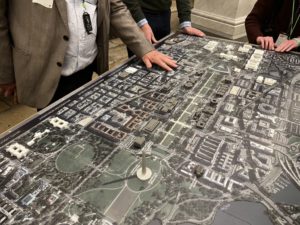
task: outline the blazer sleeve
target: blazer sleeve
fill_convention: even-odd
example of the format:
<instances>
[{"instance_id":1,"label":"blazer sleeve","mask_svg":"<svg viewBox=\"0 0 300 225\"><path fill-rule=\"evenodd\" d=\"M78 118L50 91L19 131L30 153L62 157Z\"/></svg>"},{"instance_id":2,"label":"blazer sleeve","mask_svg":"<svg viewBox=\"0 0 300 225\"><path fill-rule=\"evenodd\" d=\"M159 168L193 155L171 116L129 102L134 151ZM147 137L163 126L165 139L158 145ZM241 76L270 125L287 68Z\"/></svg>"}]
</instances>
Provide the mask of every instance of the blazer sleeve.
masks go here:
<instances>
[{"instance_id":1,"label":"blazer sleeve","mask_svg":"<svg viewBox=\"0 0 300 225\"><path fill-rule=\"evenodd\" d=\"M265 21L269 18L272 13L273 6L274 2L274 0L258 0L250 13L247 17L245 21L245 26L247 34L248 39L250 43L256 44L256 40L258 36L263 36L263 32L262 31Z\"/></svg>"},{"instance_id":2,"label":"blazer sleeve","mask_svg":"<svg viewBox=\"0 0 300 225\"><path fill-rule=\"evenodd\" d=\"M190 0L176 0L176 4L178 12L179 22L181 23L187 21L191 21L191 4Z\"/></svg>"},{"instance_id":3,"label":"blazer sleeve","mask_svg":"<svg viewBox=\"0 0 300 225\"><path fill-rule=\"evenodd\" d=\"M117 34L128 47L132 51L139 57L143 56L150 51L154 50L154 47L148 42L143 33L137 25L133 19L129 11L122 1L123 0L110 0L111 7L111 11L110 20L111 26L115 34Z\"/></svg>"},{"instance_id":4,"label":"blazer sleeve","mask_svg":"<svg viewBox=\"0 0 300 225\"><path fill-rule=\"evenodd\" d=\"M137 23L143 19L145 19L145 16L142 10L139 0L123 0L123 1L130 11L132 16Z\"/></svg>"},{"instance_id":5,"label":"blazer sleeve","mask_svg":"<svg viewBox=\"0 0 300 225\"><path fill-rule=\"evenodd\" d=\"M11 41L9 36L8 19L7 15L9 0L0 0L0 84L6 84L14 82L13 62L12 55L12 48Z\"/></svg>"}]
</instances>

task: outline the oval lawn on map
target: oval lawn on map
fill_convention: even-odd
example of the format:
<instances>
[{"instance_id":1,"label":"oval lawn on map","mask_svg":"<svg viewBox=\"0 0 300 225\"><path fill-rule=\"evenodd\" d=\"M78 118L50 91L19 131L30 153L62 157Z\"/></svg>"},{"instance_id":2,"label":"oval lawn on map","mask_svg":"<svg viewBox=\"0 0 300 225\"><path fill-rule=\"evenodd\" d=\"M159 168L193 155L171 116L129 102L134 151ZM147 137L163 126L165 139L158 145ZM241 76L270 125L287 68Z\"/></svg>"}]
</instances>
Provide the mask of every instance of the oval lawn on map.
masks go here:
<instances>
[{"instance_id":1,"label":"oval lawn on map","mask_svg":"<svg viewBox=\"0 0 300 225\"><path fill-rule=\"evenodd\" d=\"M82 144L74 144L66 147L59 155L56 160L56 168L60 171L66 173L75 173L84 170L88 165L92 165L91 164L95 155L95 152L93 146L84 143Z\"/></svg>"}]
</instances>

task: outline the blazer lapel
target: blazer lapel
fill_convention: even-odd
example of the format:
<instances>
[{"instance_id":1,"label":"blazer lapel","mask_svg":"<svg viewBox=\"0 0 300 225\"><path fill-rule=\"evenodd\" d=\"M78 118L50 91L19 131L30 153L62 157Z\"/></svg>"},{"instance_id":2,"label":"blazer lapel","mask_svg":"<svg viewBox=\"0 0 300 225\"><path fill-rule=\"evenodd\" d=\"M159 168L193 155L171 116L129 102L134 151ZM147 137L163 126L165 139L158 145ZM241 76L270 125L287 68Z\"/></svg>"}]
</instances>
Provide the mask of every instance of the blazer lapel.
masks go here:
<instances>
[{"instance_id":1,"label":"blazer lapel","mask_svg":"<svg viewBox=\"0 0 300 225\"><path fill-rule=\"evenodd\" d=\"M68 19L67 8L65 0L55 0L55 2L57 6L59 13L63 21L63 22L68 29Z\"/></svg>"}]
</instances>

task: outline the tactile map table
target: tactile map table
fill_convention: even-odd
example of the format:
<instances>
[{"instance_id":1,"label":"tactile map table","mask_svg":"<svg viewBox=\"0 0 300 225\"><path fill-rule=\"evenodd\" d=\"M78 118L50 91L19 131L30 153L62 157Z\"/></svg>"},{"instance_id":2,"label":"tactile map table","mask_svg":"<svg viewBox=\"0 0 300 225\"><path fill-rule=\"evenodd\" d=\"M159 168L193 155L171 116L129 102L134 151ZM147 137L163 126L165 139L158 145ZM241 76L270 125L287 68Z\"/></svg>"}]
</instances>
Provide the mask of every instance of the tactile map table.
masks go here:
<instances>
[{"instance_id":1,"label":"tactile map table","mask_svg":"<svg viewBox=\"0 0 300 225\"><path fill-rule=\"evenodd\" d=\"M92 82L27 122L0 137L0 224L42 224L163 225L269 225L300 224L300 57L296 54L280 54L262 50L250 45L207 37L199 38L178 34L170 37L163 42L159 49L175 58L180 66L175 71L167 73L156 67L148 71L139 60L134 59L114 71L107 73L103 78ZM142 152L146 159L147 166L153 173L149 180L143 182L137 178L136 171L140 167Z\"/></svg>"}]
</instances>

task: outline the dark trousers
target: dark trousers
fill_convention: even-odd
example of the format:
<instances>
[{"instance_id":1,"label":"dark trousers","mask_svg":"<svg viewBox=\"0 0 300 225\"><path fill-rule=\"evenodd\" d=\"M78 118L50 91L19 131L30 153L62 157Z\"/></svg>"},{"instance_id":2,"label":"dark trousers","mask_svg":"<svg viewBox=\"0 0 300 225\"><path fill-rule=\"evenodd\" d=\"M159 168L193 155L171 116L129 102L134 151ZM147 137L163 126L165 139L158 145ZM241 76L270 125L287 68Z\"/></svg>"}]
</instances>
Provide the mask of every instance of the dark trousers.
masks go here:
<instances>
[{"instance_id":1,"label":"dark trousers","mask_svg":"<svg viewBox=\"0 0 300 225\"><path fill-rule=\"evenodd\" d=\"M54 95L49 104L53 103L68 94L85 84L90 81L91 81L93 73L93 64L90 65L84 69L77 72L69 76L61 76L59 83ZM42 110L43 109L38 109L38 111Z\"/></svg>"},{"instance_id":2,"label":"dark trousers","mask_svg":"<svg viewBox=\"0 0 300 225\"><path fill-rule=\"evenodd\" d=\"M171 30L170 22L171 18L171 12L170 10L161 12L151 12L143 10L144 14L153 32L156 39L159 40L165 37L170 34ZM128 48L128 56L130 57L134 55Z\"/></svg>"}]
</instances>

